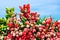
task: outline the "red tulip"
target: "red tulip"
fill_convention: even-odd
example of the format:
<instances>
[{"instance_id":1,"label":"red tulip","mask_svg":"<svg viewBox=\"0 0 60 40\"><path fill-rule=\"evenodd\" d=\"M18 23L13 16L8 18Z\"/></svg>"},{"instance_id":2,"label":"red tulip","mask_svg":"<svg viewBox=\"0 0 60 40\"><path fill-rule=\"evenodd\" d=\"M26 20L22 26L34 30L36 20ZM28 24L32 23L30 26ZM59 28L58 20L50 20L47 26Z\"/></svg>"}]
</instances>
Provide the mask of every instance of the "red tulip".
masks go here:
<instances>
[{"instance_id":1,"label":"red tulip","mask_svg":"<svg viewBox=\"0 0 60 40\"><path fill-rule=\"evenodd\" d=\"M58 31L57 36L59 39L60 37L60 33Z\"/></svg>"},{"instance_id":2,"label":"red tulip","mask_svg":"<svg viewBox=\"0 0 60 40\"><path fill-rule=\"evenodd\" d=\"M7 38L7 36L4 36L4 40L8 39Z\"/></svg>"},{"instance_id":3,"label":"red tulip","mask_svg":"<svg viewBox=\"0 0 60 40\"><path fill-rule=\"evenodd\" d=\"M14 27L14 31L18 31L19 29L19 27L15 28Z\"/></svg>"},{"instance_id":4,"label":"red tulip","mask_svg":"<svg viewBox=\"0 0 60 40\"><path fill-rule=\"evenodd\" d=\"M40 26L39 29L39 31L42 31L43 29L44 28Z\"/></svg>"},{"instance_id":5,"label":"red tulip","mask_svg":"<svg viewBox=\"0 0 60 40\"><path fill-rule=\"evenodd\" d=\"M36 35L39 39L40 37L41 33L39 32L38 31Z\"/></svg>"},{"instance_id":6,"label":"red tulip","mask_svg":"<svg viewBox=\"0 0 60 40\"><path fill-rule=\"evenodd\" d=\"M30 20L30 22L31 24L35 22L35 20Z\"/></svg>"},{"instance_id":7,"label":"red tulip","mask_svg":"<svg viewBox=\"0 0 60 40\"><path fill-rule=\"evenodd\" d=\"M16 37L19 37L18 33L17 35L16 33Z\"/></svg>"},{"instance_id":8,"label":"red tulip","mask_svg":"<svg viewBox=\"0 0 60 40\"><path fill-rule=\"evenodd\" d=\"M17 23L15 23L15 27L19 27L19 24Z\"/></svg>"},{"instance_id":9,"label":"red tulip","mask_svg":"<svg viewBox=\"0 0 60 40\"><path fill-rule=\"evenodd\" d=\"M36 29L33 29L33 33L36 32Z\"/></svg>"},{"instance_id":10,"label":"red tulip","mask_svg":"<svg viewBox=\"0 0 60 40\"><path fill-rule=\"evenodd\" d=\"M38 16L37 18L36 16L35 20L39 20Z\"/></svg>"},{"instance_id":11,"label":"red tulip","mask_svg":"<svg viewBox=\"0 0 60 40\"><path fill-rule=\"evenodd\" d=\"M50 24L52 22L52 18L51 17L46 19L46 23Z\"/></svg>"},{"instance_id":12,"label":"red tulip","mask_svg":"<svg viewBox=\"0 0 60 40\"><path fill-rule=\"evenodd\" d=\"M28 28L24 28L23 32L28 32Z\"/></svg>"},{"instance_id":13,"label":"red tulip","mask_svg":"<svg viewBox=\"0 0 60 40\"><path fill-rule=\"evenodd\" d=\"M8 33L8 37L11 38L12 38L12 34Z\"/></svg>"},{"instance_id":14,"label":"red tulip","mask_svg":"<svg viewBox=\"0 0 60 40\"><path fill-rule=\"evenodd\" d=\"M50 38L47 38L47 40L50 40Z\"/></svg>"},{"instance_id":15,"label":"red tulip","mask_svg":"<svg viewBox=\"0 0 60 40\"><path fill-rule=\"evenodd\" d=\"M52 26L51 29L54 30L55 28L55 26Z\"/></svg>"},{"instance_id":16,"label":"red tulip","mask_svg":"<svg viewBox=\"0 0 60 40\"><path fill-rule=\"evenodd\" d=\"M41 35L41 39L42 37L44 40L45 36L46 35Z\"/></svg>"},{"instance_id":17,"label":"red tulip","mask_svg":"<svg viewBox=\"0 0 60 40\"><path fill-rule=\"evenodd\" d=\"M19 15L21 19L23 17L23 13L22 13L20 14Z\"/></svg>"},{"instance_id":18,"label":"red tulip","mask_svg":"<svg viewBox=\"0 0 60 40\"><path fill-rule=\"evenodd\" d=\"M30 4L27 4L27 9L30 9Z\"/></svg>"},{"instance_id":19,"label":"red tulip","mask_svg":"<svg viewBox=\"0 0 60 40\"><path fill-rule=\"evenodd\" d=\"M22 38L22 40L26 40L24 39Z\"/></svg>"},{"instance_id":20,"label":"red tulip","mask_svg":"<svg viewBox=\"0 0 60 40\"><path fill-rule=\"evenodd\" d=\"M30 9L28 9L27 12L28 13L30 14Z\"/></svg>"},{"instance_id":21,"label":"red tulip","mask_svg":"<svg viewBox=\"0 0 60 40\"><path fill-rule=\"evenodd\" d=\"M32 35L32 32L28 32L28 35Z\"/></svg>"},{"instance_id":22,"label":"red tulip","mask_svg":"<svg viewBox=\"0 0 60 40\"><path fill-rule=\"evenodd\" d=\"M44 30L42 31L46 33L48 31L46 29L42 29Z\"/></svg>"},{"instance_id":23,"label":"red tulip","mask_svg":"<svg viewBox=\"0 0 60 40\"><path fill-rule=\"evenodd\" d=\"M33 29L37 27L36 26L32 26Z\"/></svg>"},{"instance_id":24,"label":"red tulip","mask_svg":"<svg viewBox=\"0 0 60 40\"><path fill-rule=\"evenodd\" d=\"M48 23L46 25L48 28L50 24Z\"/></svg>"},{"instance_id":25,"label":"red tulip","mask_svg":"<svg viewBox=\"0 0 60 40\"><path fill-rule=\"evenodd\" d=\"M6 25L9 27L12 27L13 26L12 22L10 22Z\"/></svg>"},{"instance_id":26,"label":"red tulip","mask_svg":"<svg viewBox=\"0 0 60 40\"><path fill-rule=\"evenodd\" d=\"M22 32L19 32L19 35L22 36Z\"/></svg>"},{"instance_id":27,"label":"red tulip","mask_svg":"<svg viewBox=\"0 0 60 40\"><path fill-rule=\"evenodd\" d=\"M48 30L48 26L46 26L45 29Z\"/></svg>"},{"instance_id":28,"label":"red tulip","mask_svg":"<svg viewBox=\"0 0 60 40\"><path fill-rule=\"evenodd\" d=\"M57 24L57 22L54 22L52 26L56 26Z\"/></svg>"},{"instance_id":29,"label":"red tulip","mask_svg":"<svg viewBox=\"0 0 60 40\"><path fill-rule=\"evenodd\" d=\"M54 40L54 38L50 38L50 40Z\"/></svg>"},{"instance_id":30,"label":"red tulip","mask_svg":"<svg viewBox=\"0 0 60 40\"><path fill-rule=\"evenodd\" d=\"M51 32L55 32L52 28Z\"/></svg>"},{"instance_id":31,"label":"red tulip","mask_svg":"<svg viewBox=\"0 0 60 40\"><path fill-rule=\"evenodd\" d=\"M32 34L31 39L32 40L34 40L34 36Z\"/></svg>"},{"instance_id":32,"label":"red tulip","mask_svg":"<svg viewBox=\"0 0 60 40\"><path fill-rule=\"evenodd\" d=\"M23 7L21 6L18 7L22 10L23 10Z\"/></svg>"},{"instance_id":33,"label":"red tulip","mask_svg":"<svg viewBox=\"0 0 60 40\"><path fill-rule=\"evenodd\" d=\"M10 18L9 21L12 22L13 20L13 18Z\"/></svg>"},{"instance_id":34,"label":"red tulip","mask_svg":"<svg viewBox=\"0 0 60 40\"><path fill-rule=\"evenodd\" d=\"M14 33L13 31L12 36L15 37L16 35L15 31Z\"/></svg>"},{"instance_id":35,"label":"red tulip","mask_svg":"<svg viewBox=\"0 0 60 40\"><path fill-rule=\"evenodd\" d=\"M22 40L21 36L20 38L19 36L19 40Z\"/></svg>"},{"instance_id":36,"label":"red tulip","mask_svg":"<svg viewBox=\"0 0 60 40\"><path fill-rule=\"evenodd\" d=\"M24 16L27 18L29 18L30 13L29 15L29 13L25 13Z\"/></svg>"},{"instance_id":37,"label":"red tulip","mask_svg":"<svg viewBox=\"0 0 60 40\"><path fill-rule=\"evenodd\" d=\"M32 32L33 28L32 27L28 30Z\"/></svg>"},{"instance_id":38,"label":"red tulip","mask_svg":"<svg viewBox=\"0 0 60 40\"><path fill-rule=\"evenodd\" d=\"M33 16L30 18L34 19L36 17Z\"/></svg>"},{"instance_id":39,"label":"red tulip","mask_svg":"<svg viewBox=\"0 0 60 40\"><path fill-rule=\"evenodd\" d=\"M20 32L16 31L14 32L17 34Z\"/></svg>"},{"instance_id":40,"label":"red tulip","mask_svg":"<svg viewBox=\"0 0 60 40\"><path fill-rule=\"evenodd\" d=\"M43 20L42 24L46 24L45 20L44 22Z\"/></svg>"},{"instance_id":41,"label":"red tulip","mask_svg":"<svg viewBox=\"0 0 60 40\"><path fill-rule=\"evenodd\" d=\"M8 29L11 31L14 30L13 26L12 28Z\"/></svg>"},{"instance_id":42,"label":"red tulip","mask_svg":"<svg viewBox=\"0 0 60 40\"><path fill-rule=\"evenodd\" d=\"M60 22L59 23L58 21L57 26L60 27Z\"/></svg>"},{"instance_id":43,"label":"red tulip","mask_svg":"<svg viewBox=\"0 0 60 40\"><path fill-rule=\"evenodd\" d=\"M27 21L23 24L29 24L29 21Z\"/></svg>"},{"instance_id":44,"label":"red tulip","mask_svg":"<svg viewBox=\"0 0 60 40\"><path fill-rule=\"evenodd\" d=\"M30 35L27 35L26 38L28 40L30 37Z\"/></svg>"},{"instance_id":45,"label":"red tulip","mask_svg":"<svg viewBox=\"0 0 60 40\"><path fill-rule=\"evenodd\" d=\"M36 16L37 12L32 12L31 14L32 16Z\"/></svg>"},{"instance_id":46,"label":"red tulip","mask_svg":"<svg viewBox=\"0 0 60 40\"><path fill-rule=\"evenodd\" d=\"M23 6L23 9L27 8L27 5L25 3Z\"/></svg>"},{"instance_id":47,"label":"red tulip","mask_svg":"<svg viewBox=\"0 0 60 40\"><path fill-rule=\"evenodd\" d=\"M45 35L45 32L40 33L43 35Z\"/></svg>"},{"instance_id":48,"label":"red tulip","mask_svg":"<svg viewBox=\"0 0 60 40\"><path fill-rule=\"evenodd\" d=\"M60 28L58 28L58 29L60 33Z\"/></svg>"},{"instance_id":49,"label":"red tulip","mask_svg":"<svg viewBox=\"0 0 60 40\"><path fill-rule=\"evenodd\" d=\"M15 40L19 40L19 37L16 37Z\"/></svg>"}]
</instances>

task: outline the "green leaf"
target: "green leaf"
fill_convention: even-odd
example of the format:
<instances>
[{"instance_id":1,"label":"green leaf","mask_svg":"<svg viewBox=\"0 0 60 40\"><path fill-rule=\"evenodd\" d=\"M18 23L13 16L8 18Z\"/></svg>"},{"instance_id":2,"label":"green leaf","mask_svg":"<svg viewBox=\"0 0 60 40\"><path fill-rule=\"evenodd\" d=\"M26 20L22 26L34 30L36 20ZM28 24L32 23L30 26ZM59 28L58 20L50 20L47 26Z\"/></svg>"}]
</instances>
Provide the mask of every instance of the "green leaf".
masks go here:
<instances>
[{"instance_id":1,"label":"green leaf","mask_svg":"<svg viewBox=\"0 0 60 40\"><path fill-rule=\"evenodd\" d=\"M38 25L41 23L40 19L36 21L36 25L37 23Z\"/></svg>"},{"instance_id":2,"label":"green leaf","mask_svg":"<svg viewBox=\"0 0 60 40\"><path fill-rule=\"evenodd\" d=\"M55 27L54 31L55 29L55 32L58 32L58 28Z\"/></svg>"},{"instance_id":3,"label":"green leaf","mask_svg":"<svg viewBox=\"0 0 60 40\"><path fill-rule=\"evenodd\" d=\"M12 7L10 11L14 11L14 7L13 9Z\"/></svg>"},{"instance_id":4,"label":"green leaf","mask_svg":"<svg viewBox=\"0 0 60 40\"><path fill-rule=\"evenodd\" d=\"M14 12L14 8L6 8L6 15L5 16L7 19L11 17Z\"/></svg>"},{"instance_id":5,"label":"green leaf","mask_svg":"<svg viewBox=\"0 0 60 40\"><path fill-rule=\"evenodd\" d=\"M28 21L27 20L23 15L22 20L22 22Z\"/></svg>"},{"instance_id":6,"label":"green leaf","mask_svg":"<svg viewBox=\"0 0 60 40\"><path fill-rule=\"evenodd\" d=\"M46 16L42 18L41 21L43 22L46 18Z\"/></svg>"}]
</instances>

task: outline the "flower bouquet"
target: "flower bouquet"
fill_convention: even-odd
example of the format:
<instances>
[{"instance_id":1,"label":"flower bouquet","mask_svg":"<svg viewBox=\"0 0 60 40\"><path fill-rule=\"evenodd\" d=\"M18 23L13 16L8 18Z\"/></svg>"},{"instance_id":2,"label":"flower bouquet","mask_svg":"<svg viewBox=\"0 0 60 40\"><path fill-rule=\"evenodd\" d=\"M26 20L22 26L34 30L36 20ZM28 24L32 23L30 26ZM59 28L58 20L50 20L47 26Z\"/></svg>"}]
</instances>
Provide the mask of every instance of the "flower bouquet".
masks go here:
<instances>
[{"instance_id":1,"label":"flower bouquet","mask_svg":"<svg viewBox=\"0 0 60 40\"><path fill-rule=\"evenodd\" d=\"M38 17L41 16L36 12L31 12L30 9L30 4L24 4L23 6L19 6L20 10L20 12L18 14L14 13L14 8L6 8L6 13L5 18L0 18L0 40L60 40L60 20L53 21L51 16L48 18L45 17L43 18ZM17 18L17 15L19 15L19 18Z\"/></svg>"}]
</instances>

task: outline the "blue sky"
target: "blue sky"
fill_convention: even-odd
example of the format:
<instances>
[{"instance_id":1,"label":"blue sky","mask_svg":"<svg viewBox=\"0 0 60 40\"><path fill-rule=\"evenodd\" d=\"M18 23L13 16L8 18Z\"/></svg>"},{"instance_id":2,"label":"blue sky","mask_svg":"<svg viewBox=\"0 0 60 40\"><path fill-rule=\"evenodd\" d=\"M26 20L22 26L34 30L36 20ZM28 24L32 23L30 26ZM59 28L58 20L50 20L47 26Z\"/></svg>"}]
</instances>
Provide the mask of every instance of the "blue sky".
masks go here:
<instances>
[{"instance_id":1,"label":"blue sky","mask_svg":"<svg viewBox=\"0 0 60 40\"><path fill-rule=\"evenodd\" d=\"M10 8L13 7L15 8L15 12L18 13L19 11L19 6L21 6L21 5L30 3L31 7L31 11L33 11L34 13L34 11L38 12L41 16L42 17L46 16L47 17L51 16L50 15L55 19L60 19L60 0L0 0L0 18L3 17L4 17L5 13L5 8L8 7Z\"/></svg>"}]
</instances>

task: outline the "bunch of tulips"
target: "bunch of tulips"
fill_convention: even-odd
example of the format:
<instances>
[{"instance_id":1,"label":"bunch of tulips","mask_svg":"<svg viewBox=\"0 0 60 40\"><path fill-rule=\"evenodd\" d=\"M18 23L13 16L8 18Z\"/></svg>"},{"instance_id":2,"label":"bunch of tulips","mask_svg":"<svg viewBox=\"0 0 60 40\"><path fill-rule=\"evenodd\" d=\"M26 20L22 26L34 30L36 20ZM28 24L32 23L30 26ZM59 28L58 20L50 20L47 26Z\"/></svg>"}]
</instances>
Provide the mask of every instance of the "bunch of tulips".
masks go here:
<instances>
[{"instance_id":1,"label":"bunch of tulips","mask_svg":"<svg viewBox=\"0 0 60 40\"><path fill-rule=\"evenodd\" d=\"M21 12L17 14L15 14L13 13L8 19L8 21L6 25L7 26L6 29L7 32L6 35L3 36L3 40L60 40L60 20L53 21L52 18L53 17L45 18L42 20L43 19L39 18L39 14L36 12L31 12L30 9L30 4L24 4L23 6L19 6ZM18 15L19 15L19 18L15 17ZM2 40L2 39L1 38L1 40Z\"/></svg>"}]
</instances>

